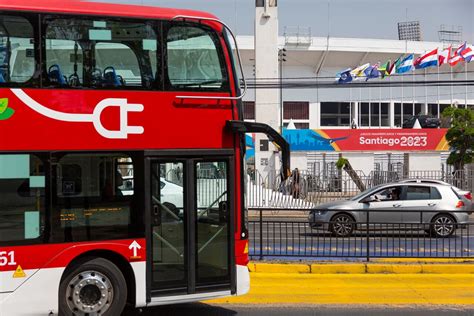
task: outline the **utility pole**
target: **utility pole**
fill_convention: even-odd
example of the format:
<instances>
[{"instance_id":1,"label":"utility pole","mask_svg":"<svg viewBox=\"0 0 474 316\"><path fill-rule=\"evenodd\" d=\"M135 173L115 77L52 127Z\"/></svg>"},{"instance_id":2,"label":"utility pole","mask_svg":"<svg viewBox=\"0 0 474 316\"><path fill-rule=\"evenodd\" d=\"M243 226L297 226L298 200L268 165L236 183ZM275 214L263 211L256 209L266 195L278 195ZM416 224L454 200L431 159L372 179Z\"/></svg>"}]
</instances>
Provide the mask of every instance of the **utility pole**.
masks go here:
<instances>
[{"instance_id":1,"label":"utility pole","mask_svg":"<svg viewBox=\"0 0 474 316\"><path fill-rule=\"evenodd\" d=\"M285 48L281 48L278 53L279 69L279 80L280 100L280 133L283 134L283 130L284 126L283 124L284 114L283 90L283 85L282 87L283 81L283 63L286 62L286 50Z\"/></svg>"}]
</instances>

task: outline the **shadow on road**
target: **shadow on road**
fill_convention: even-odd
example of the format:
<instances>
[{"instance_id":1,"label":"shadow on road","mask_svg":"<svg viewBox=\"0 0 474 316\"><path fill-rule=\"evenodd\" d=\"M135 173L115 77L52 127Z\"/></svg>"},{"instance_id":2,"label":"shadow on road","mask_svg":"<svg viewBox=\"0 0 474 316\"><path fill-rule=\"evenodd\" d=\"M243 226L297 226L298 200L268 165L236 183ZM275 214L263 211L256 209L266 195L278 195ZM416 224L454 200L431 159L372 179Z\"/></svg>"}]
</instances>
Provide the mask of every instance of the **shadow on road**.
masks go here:
<instances>
[{"instance_id":1,"label":"shadow on road","mask_svg":"<svg viewBox=\"0 0 474 316\"><path fill-rule=\"evenodd\" d=\"M239 313L231 309L228 309L223 307L210 305L202 303L191 303L187 304L182 304L153 307L143 309L141 313L139 310L128 311L124 313L123 316L155 316L168 315L191 316L227 316L236 315Z\"/></svg>"}]
</instances>

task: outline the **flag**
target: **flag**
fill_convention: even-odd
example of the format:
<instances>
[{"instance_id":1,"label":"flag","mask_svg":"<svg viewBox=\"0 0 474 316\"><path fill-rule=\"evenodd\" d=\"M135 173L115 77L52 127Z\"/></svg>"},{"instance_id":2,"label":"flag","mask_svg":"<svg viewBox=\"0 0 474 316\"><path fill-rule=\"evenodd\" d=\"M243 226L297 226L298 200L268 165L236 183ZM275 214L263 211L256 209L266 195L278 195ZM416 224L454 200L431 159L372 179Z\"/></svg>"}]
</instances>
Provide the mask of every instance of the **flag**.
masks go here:
<instances>
[{"instance_id":1,"label":"flag","mask_svg":"<svg viewBox=\"0 0 474 316\"><path fill-rule=\"evenodd\" d=\"M465 42L466 43L462 44L459 48L455 50L454 54L448 61L448 62L451 66L455 66L460 62L464 60L460 54L466 47L467 43Z\"/></svg>"},{"instance_id":2,"label":"flag","mask_svg":"<svg viewBox=\"0 0 474 316\"><path fill-rule=\"evenodd\" d=\"M402 74L412 70L413 68L414 56L415 55L411 54L406 57L403 60L400 64L396 69L396 73Z\"/></svg>"},{"instance_id":3,"label":"flag","mask_svg":"<svg viewBox=\"0 0 474 316\"><path fill-rule=\"evenodd\" d=\"M350 74L354 79L355 80L359 80L363 78L360 78L364 76L364 71L371 65L368 63L365 64L356 68L351 71L350 70Z\"/></svg>"},{"instance_id":4,"label":"flag","mask_svg":"<svg viewBox=\"0 0 474 316\"><path fill-rule=\"evenodd\" d=\"M394 63L390 65L390 67L387 74L392 75L396 73L397 66L398 68L400 64L403 59L403 55L401 55Z\"/></svg>"},{"instance_id":5,"label":"flag","mask_svg":"<svg viewBox=\"0 0 474 316\"><path fill-rule=\"evenodd\" d=\"M425 53L416 59L414 63L414 67L417 69L421 69L429 67L437 66L438 64L438 48L437 48L433 50Z\"/></svg>"},{"instance_id":6,"label":"flag","mask_svg":"<svg viewBox=\"0 0 474 316\"><path fill-rule=\"evenodd\" d=\"M380 72L379 72L378 68L380 65L380 63L377 63L376 65L370 66L364 70L364 73L366 77L366 81L368 81L370 79L377 78L380 76Z\"/></svg>"},{"instance_id":7,"label":"flag","mask_svg":"<svg viewBox=\"0 0 474 316\"><path fill-rule=\"evenodd\" d=\"M336 77L336 81L341 84L344 83L350 83L352 80L353 79L351 73L350 75L351 69L352 68L347 68L347 69L338 73L337 73Z\"/></svg>"},{"instance_id":8,"label":"flag","mask_svg":"<svg viewBox=\"0 0 474 316\"><path fill-rule=\"evenodd\" d=\"M469 63L473 57L474 55L474 47L471 45L466 45L464 49L459 53L464 60L465 62Z\"/></svg>"},{"instance_id":9,"label":"flag","mask_svg":"<svg viewBox=\"0 0 474 316\"><path fill-rule=\"evenodd\" d=\"M389 71L391 64L390 66L391 61L389 59L388 61L379 67L378 69L381 75L382 79L389 75Z\"/></svg>"},{"instance_id":10,"label":"flag","mask_svg":"<svg viewBox=\"0 0 474 316\"><path fill-rule=\"evenodd\" d=\"M449 46L449 47L445 49L440 52L439 51L438 58L438 66L442 66L443 64L447 64L451 57L451 46Z\"/></svg>"}]
</instances>

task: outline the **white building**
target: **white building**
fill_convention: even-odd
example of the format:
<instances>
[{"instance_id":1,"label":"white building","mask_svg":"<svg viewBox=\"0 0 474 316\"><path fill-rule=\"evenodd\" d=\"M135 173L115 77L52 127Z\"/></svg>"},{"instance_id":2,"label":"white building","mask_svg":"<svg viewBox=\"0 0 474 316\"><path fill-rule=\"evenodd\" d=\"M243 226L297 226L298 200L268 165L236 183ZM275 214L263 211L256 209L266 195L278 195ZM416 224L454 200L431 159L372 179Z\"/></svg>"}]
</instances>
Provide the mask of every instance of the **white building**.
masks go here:
<instances>
[{"instance_id":1,"label":"white building","mask_svg":"<svg viewBox=\"0 0 474 316\"><path fill-rule=\"evenodd\" d=\"M318 132L321 135L332 134L331 130L343 130L348 135L354 135L366 129L375 134L377 130L392 130L396 134L402 132L401 128L402 122L413 115L426 114L436 117L447 107L452 105L463 106L474 106L474 90L472 86L446 83L442 86L421 83L425 81L458 81L474 79L472 73L474 65L462 62L453 68L448 65L417 70L383 79L372 79L368 83L381 83L387 86L363 87L356 86L358 82L341 85L333 83L336 73L349 67L353 68L366 63L374 64L378 62L384 63L388 60L395 61L400 55L414 53L415 57L424 52L438 48L446 48L447 44L436 42L416 42L393 40L349 38L301 37L291 35L278 38L278 43L273 56L267 57L273 60L278 57L278 50L284 48L286 56L281 66L284 85L282 92L284 127L292 120L297 129L323 130ZM355 170L361 170L367 174L373 170L418 171L447 170L446 161L449 152L446 144L442 145L436 138L429 146L415 146L412 142L402 148L398 146L378 146L377 150L361 144L345 151L343 147L330 150L297 150L292 152L292 166L304 170L319 172L329 164L337 160L340 154L349 159ZM265 122L280 116L281 106L278 76L270 77L259 76L262 65L255 67L255 41L253 36L239 36L238 40L246 77L251 83L254 78L257 85L276 83L274 88L264 90L268 95L268 102L260 95L257 107L265 105L266 111L255 111L255 90L250 90L244 99L245 119ZM262 170L266 162L259 160L258 150L268 147L259 142L266 140L256 139L256 168ZM288 88L287 83L304 83L308 87ZM434 131L430 129L425 131L429 143ZM263 67L279 67L278 63L273 62ZM278 69L267 69L266 73L279 73ZM332 84L321 88L318 83ZM351 125L356 125L358 130L351 130ZM339 142L328 141L331 146ZM391 138L383 134L380 138ZM356 142L358 138L352 138L351 142ZM405 134L411 132L404 129Z\"/></svg>"}]
</instances>

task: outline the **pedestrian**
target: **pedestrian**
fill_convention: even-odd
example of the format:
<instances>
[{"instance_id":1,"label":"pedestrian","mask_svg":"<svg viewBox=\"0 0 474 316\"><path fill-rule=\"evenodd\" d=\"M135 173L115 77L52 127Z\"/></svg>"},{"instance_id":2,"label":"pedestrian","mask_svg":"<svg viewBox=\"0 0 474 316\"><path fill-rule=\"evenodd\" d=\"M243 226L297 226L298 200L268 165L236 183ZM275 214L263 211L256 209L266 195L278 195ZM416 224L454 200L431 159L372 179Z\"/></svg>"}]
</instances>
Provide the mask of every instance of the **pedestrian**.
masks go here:
<instances>
[{"instance_id":1,"label":"pedestrian","mask_svg":"<svg viewBox=\"0 0 474 316\"><path fill-rule=\"evenodd\" d=\"M293 198L298 198L300 193L300 174L298 168L294 168L296 169L294 170L291 177L292 181L292 192Z\"/></svg>"}]
</instances>

